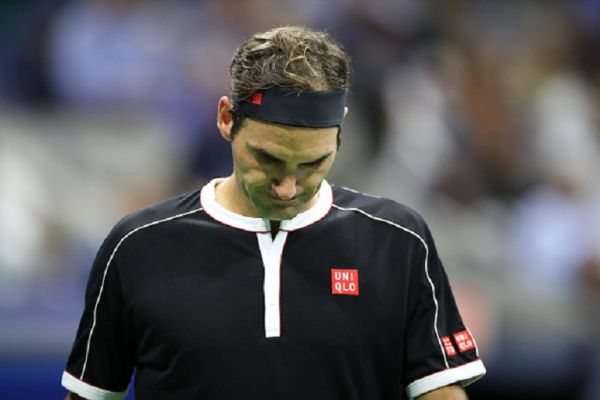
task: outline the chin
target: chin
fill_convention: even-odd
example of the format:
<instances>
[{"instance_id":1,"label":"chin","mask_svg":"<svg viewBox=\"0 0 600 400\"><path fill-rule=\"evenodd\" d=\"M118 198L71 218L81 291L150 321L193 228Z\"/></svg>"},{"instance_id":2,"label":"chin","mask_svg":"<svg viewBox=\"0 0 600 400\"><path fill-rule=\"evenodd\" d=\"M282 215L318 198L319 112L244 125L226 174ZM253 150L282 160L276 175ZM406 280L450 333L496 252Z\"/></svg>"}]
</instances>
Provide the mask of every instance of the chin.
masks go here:
<instances>
[{"instance_id":1,"label":"chin","mask_svg":"<svg viewBox=\"0 0 600 400\"><path fill-rule=\"evenodd\" d=\"M293 218L300 213L296 211L294 212L286 212L270 213L266 218L266 219L278 221L284 220L288 220Z\"/></svg>"},{"instance_id":2,"label":"chin","mask_svg":"<svg viewBox=\"0 0 600 400\"><path fill-rule=\"evenodd\" d=\"M263 218L271 220L275 220L278 221L292 219L302 211L298 208L294 207L295 208L275 210L271 209L267 212L263 214L265 215Z\"/></svg>"}]
</instances>

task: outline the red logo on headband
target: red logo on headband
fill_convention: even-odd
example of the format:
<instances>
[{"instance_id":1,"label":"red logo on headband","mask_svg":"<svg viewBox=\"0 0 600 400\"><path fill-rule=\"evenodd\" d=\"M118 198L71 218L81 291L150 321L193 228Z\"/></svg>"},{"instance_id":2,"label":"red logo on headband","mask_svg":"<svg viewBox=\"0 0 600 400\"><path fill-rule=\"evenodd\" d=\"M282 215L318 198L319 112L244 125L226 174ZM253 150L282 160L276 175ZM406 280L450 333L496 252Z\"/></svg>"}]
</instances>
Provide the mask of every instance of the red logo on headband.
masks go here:
<instances>
[{"instance_id":1,"label":"red logo on headband","mask_svg":"<svg viewBox=\"0 0 600 400\"><path fill-rule=\"evenodd\" d=\"M252 94L250 101L251 104L260 105L262 104L262 100L263 94L259 92L256 92Z\"/></svg>"}]
</instances>

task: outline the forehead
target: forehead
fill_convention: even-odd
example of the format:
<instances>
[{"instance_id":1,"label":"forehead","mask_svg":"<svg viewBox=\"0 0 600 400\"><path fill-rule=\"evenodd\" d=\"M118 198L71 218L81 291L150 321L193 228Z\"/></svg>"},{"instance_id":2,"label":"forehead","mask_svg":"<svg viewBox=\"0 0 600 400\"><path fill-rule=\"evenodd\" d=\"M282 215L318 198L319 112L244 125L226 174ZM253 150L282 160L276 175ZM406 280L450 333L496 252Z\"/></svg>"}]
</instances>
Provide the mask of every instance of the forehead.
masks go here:
<instances>
[{"instance_id":1,"label":"forehead","mask_svg":"<svg viewBox=\"0 0 600 400\"><path fill-rule=\"evenodd\" d=\"M252 147L262 149L279 156L283 158L294 157L310 157L324 153L334 151L337 147L337 127L319 128L295 127L272 123L265 122L247 118L238 133L245 142Z\"/></svg>"}]
</instances>

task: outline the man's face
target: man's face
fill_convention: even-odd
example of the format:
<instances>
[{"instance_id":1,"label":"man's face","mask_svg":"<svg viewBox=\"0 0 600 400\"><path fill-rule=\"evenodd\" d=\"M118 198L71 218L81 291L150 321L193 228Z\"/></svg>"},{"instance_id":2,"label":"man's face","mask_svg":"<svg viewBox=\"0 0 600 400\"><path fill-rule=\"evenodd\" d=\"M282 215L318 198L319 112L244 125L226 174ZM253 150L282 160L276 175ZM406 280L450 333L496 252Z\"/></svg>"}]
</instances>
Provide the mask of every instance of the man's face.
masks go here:
<instances>
[{"instance_id":1,"label":"man's face","mask_svg":"<svg viewBox=\"0 0 600 400\"><path fill-rule=\"evenodd\" d=\"M321 183L332 166L337 150L337 127L317 128L293 127L259 121L247 118L232 141L232 148L235 181L245 194L245 198L239 200L249 216L265 218L271 220L280 220L289 219L306 210L314 204Z\"/></svg>"}]
</instances>

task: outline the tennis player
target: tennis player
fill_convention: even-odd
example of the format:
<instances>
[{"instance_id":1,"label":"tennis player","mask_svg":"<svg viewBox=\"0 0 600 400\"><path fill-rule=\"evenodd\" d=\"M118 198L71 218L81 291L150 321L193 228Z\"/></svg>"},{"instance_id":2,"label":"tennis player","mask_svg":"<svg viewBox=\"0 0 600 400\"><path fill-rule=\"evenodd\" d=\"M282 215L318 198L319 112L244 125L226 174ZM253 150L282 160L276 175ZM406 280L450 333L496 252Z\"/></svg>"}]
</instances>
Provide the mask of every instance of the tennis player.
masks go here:
<instances>
[{"instance_id":1,"label":"tennis player","mask_svg":"<svg viewBox=\"0 0 600 400\"><path fill-rule=\"evenodd\" d=\"M224 140L230 141L233 158L232 174L212 181L201 188L131 214L116 224L101 246L91 272L85 298L85 308L61 384L70 392L66 399L115 400L125 398L133 375L136 398L143 400L317 399L372 400L385 399L466 400L464 387L486 373L473 336L462 321L428 227L418 213L396 202L330 184L325 180L338 152L349 87L349 59L338 43L324 33L301 27L283 27L254 35L237 49L230 66L231 94L218 100L217 127Z\"/></svg>"}]
</instances>

